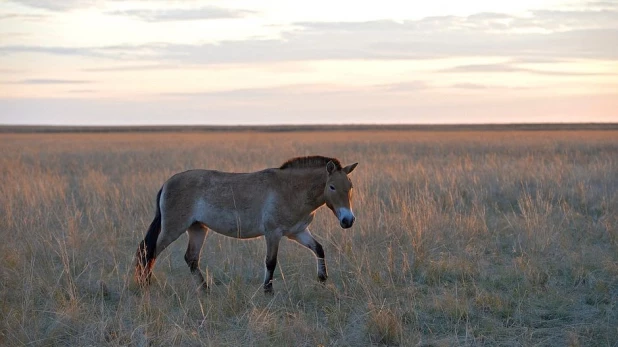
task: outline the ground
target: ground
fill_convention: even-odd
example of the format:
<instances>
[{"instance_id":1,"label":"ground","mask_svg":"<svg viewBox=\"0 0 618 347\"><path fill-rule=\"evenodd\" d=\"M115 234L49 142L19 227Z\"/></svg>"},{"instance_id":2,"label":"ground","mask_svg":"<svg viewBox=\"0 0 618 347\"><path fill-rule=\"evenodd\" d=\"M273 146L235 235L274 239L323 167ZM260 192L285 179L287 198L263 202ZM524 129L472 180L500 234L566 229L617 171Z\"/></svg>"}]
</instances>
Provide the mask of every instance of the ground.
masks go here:
<instances>
[{"instance_id":1,"label":"ground","mask_svg":"<svg viewBox=\"0 0 618 347\"><path fill-rule=\"evenodd\" d=\"M0 134L0 345L198 345L217 346L418 345L429 346L482 345L617 346L618 334L618 130L407 130L303 131L228 131L87 133ZM344 231L328 209L320 210L310 230L324 246L330 276L325 286L318 284L313 253L288 240L282 240L272 297L263 295L261 287L265 246L263 239L241 241L210 233L205 242L200 265L212 287L208 294L196 292L184 258L186 235L163 252L154 269L155 280L148 289L139 289L133 281L133 255L154 215L157 190L171 174L194 167L243 172L278 166L290 157L315 154L337 157L345 164L360 162L353 174L355 226Z\"/></svg>"}]
</instances>

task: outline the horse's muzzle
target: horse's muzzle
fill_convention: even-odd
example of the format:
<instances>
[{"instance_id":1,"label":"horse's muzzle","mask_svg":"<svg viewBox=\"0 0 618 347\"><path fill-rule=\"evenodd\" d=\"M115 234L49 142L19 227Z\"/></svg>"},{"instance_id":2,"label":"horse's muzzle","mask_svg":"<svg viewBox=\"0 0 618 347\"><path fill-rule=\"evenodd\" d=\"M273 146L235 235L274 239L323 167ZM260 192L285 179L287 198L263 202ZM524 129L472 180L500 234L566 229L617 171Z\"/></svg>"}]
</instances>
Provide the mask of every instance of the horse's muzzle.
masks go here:
<instances>
[{"instance_id":1,"label":"horse's muzzle","mask_svg":"<svg viewBox=\"0 0 618 347\"><path fill-rule=\"evenodd\" d=\"M354 225L355 217L353 216L348 216L350 217L345 217L341 219L340 224L342 228L346 229L352 227L353 223Z\"/></svg>"},{"instance_id":2,"label":"horse's muzzle","mask_svg":"<svg viewBox=\"0 0 618 347\"><path fill-rule=\"evenodd\" d=\"M355 220L355 217L351 210L347 208L338 208L335 213L340 222L340 226L345 229L350 228L353 224Z\"/></svg>"}]
</instances>

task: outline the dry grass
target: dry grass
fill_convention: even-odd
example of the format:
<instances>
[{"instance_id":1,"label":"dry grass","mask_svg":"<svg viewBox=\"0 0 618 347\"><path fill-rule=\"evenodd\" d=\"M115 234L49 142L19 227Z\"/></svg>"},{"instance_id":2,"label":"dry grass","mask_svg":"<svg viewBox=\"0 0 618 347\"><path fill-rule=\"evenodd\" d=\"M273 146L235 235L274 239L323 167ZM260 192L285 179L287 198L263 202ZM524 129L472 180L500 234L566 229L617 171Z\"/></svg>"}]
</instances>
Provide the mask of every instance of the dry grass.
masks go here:
<instances>
[{"instance_id":1,"label":"dry grass","mask_svg":"<svg viewBox=\"0 0 618 347\"><path fill-rule=\"evenodd\" d=\"M488 132L382 132L114 134L0 134L0 345L253 345L257 346L376 345L491 345L616 346L618 333L618 131ZM181 238L162 255L155 268L156 282L146 291L137 290L132 282L133 254L153 216L156 191L171 173L190 168L249 171L278 165L291 156L312 154L333 155L346 162L361 162L353 174L357 222L351 230L343 231L329 211L320 211L311 229L324 245L331 275L327 286L317 284L313 255L290 241L282 240L274 297L264 297L261 287L264 241L240 241L209 233L202 256L201 268L208 274L212 289L209 295L196 294L183 256L187 238Z\"/></svg>"}]
</instances>

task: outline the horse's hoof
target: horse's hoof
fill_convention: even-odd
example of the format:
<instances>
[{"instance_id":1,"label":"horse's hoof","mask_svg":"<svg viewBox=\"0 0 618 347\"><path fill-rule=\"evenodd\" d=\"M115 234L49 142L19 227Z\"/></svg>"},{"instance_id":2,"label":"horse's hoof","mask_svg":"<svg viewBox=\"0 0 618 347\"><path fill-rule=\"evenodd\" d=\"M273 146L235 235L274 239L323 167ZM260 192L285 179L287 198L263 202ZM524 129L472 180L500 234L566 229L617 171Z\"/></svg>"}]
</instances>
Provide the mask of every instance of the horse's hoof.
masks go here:
<instances>
[{"instance_id":1,"label":"horse's hoof","mask_svg":"<svg viewBox=\"0 0 618 347\"><path fill-rule=\"evenodd\" d=\"M327 280L328 276L326 275L319 275L318 277L318 281L321 283L323 283Z\"/></svg>"},{"instance_id":2,"label":"horse's hoof","mask_svg":"<svg viewBox=\"0 0 618 347\"><path fill-rule=\"evenodd\" d=\"M199 288L200 291L206 294L209 294L210 292L210 288L206 283L202 283Z\"/></svg>"},{"instance_id":3,"label":"horse's hoof","mask_svg":"<svg viewBox=\"0 0 618 347\"><path fill-rule=\"evenodd\" d=\"M272 284L268 283L270 284L264 286L264 293L267 295L273 295L274 293Z\"/></svg>"}]
</instances>

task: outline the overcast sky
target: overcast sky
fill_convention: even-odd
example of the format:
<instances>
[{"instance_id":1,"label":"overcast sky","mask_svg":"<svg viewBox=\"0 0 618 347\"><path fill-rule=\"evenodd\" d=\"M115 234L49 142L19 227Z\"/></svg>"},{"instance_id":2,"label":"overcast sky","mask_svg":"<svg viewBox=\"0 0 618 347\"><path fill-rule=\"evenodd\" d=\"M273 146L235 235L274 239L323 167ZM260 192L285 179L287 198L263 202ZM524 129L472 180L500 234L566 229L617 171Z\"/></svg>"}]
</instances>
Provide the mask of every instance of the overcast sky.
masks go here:
<instances>
[{"instance_id":1,"label":"overcast sky","mask_svg":"<svg viewBox=\"0 0 618 347\"><path fill-rule=\"evenodd\" d=\"M371 1L216 1L182 0L169 1L71 0L3 0L0 4L0 124L70 124L74 125L147 124L292 124L315 123L488 123L539 122L618 122L618 0L600 1L519 0L515 1Z\"/></svg>"}]
</instances>

